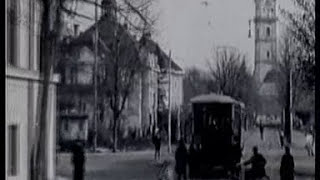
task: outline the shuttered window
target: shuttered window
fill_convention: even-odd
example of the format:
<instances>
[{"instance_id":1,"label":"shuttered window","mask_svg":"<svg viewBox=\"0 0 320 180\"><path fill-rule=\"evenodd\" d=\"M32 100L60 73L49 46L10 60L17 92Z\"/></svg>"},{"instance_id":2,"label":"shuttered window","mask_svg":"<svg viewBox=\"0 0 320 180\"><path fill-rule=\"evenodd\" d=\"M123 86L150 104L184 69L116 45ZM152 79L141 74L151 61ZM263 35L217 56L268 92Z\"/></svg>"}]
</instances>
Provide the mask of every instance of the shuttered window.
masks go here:
<instances>
[{"instance_id":1,"label":"shuttered window","mask_svg":"<svg viewBox=\"0 0 320 180\"><path fill-rule=\"evenodd\" d=\"M19 153L18 146L18 126L16 125L10 125L8 131L8 172L9 176L16 176L18 173L18 151Z\"/></svg>"}]
</instances>

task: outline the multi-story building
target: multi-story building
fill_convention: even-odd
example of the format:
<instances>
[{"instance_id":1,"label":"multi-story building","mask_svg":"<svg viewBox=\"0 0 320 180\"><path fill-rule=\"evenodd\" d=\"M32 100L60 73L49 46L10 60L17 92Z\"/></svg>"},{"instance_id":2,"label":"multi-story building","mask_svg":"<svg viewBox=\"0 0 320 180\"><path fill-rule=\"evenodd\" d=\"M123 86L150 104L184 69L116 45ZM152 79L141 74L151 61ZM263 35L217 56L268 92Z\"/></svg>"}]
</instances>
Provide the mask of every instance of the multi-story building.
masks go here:
<instances>
[{"instance_id":1,"label":"multi-story building","mask_svg":"<svg viewBox=\"0 0 320 180\"><path fill-rule=\"evenodd\" d=\"M159 47L150 39L152 35L148 34L145 34L140 41L142 47L140 51L141 57L143 62L146 66L146 70L142 72L141 79L142 77L142 119L144 119L143 126L145 130L149 130L149 132L153 132L153 128L157 126L158 116L158 93L159 85L158 81L160 73L159 58L157 52Z\"/></svg>"},{"instance_id":2,"label":"multi-story building","mask_svg":"<svg viewBox=\"0 0 320 180\"><path fill-rule=\"evenodd\" d=\"M155 99L157 103L156 108L158 109L154 109L156 115L150 117L150 121L152 125L151 127L155 126L157 127L159 123L165 123L160 119L167 119L163 116L167 113L164 113L168 110L169 94L169 82L171 82L171 106L172 112L178 112L178 108L182 107L183 101L183 79L184 73L183 69L172 60L168 56L160 47L158 44L151 39L150 35L146 35L141 38L141 43L147 47L147 51L150 53L151 57L149 62L156 64L153 66L155 69L153 72L153 83L157 85L149 88L153 89ZM169 63L171 60L171 81L169 81ZM152 59L157 60L152 62ZM157 87L157 90L154 89Z\"/></svg>"},{"instance_id":3,"label":"multi-story building","mask_svg":"<svg viewBox=\"0 0 320 180\"><path fill-rule=\"evenodd\" d=\"M26 0L27 1L17 0L6 0L5 3L6 43L5 49L6 53L5 62L6 67L5 78L6 92L5 101L6 101L5 114L5 180L26 180L30 179L31 146L35 141L35 137L34 130L38 116L39 104L39 91L42 84L40 65L40 40L39 36L40 32L40 14L41 10L40 1ZM46 163L48 177L46 179L51 180L55 180L55 135L56 131L55 124L56 102L56 84L58 81L58 76L54 75L50 82L48 101L48 110L46 134L46 145L47 165Z\"/></svg>"},{"instance_id":4,"label":"multi-story building","mask_svg":"<svg viewBox=\"0 0 320 180\"><path fill-rule=\"evenodd\" d=\"M89 124L89 129L90 131L94 129L94 84L93 78L94 62L94 41L93 37L95 32L95 28L98 27L99 35L99 50L97 58L98 68L98 83L97 87L98 95L98 105L97 112L98 116L99 128L103 128L105 132L109 131L112 132L113 123L112 119L113 117L109 102L107 95L106 86L110 86L103 81L106 77L106 67L111 63L107 61L109 56L111 62L110 52L106 49L108 44L112 43L113 36L113 32L116 27L113 17L109 10L107 8L102 10L104 14L99 21L83 32L79 34L78 31L79 26L75 25L74 36L65 38L65 40L63 57L59 61L57 68L57 70L61 75L61 83L58 89L58 103L60 107L59 112L63 112L67 109L77 111L78 113L87 115ZM121 117L120 127L124 132L124 136L127 136L128 129L136 129L142 136L142 95L145 88L142 88L143 81L149 80L147 79L140 79L143 74L138 74L137 82L133 83L133 87L125 104L125 108ZM118 26L124 34L123 37L134 44L138 44L138 41L128 33L125 26L118 24ZM135 46L131 46L125 51L137 51ZM137 54L137 60L141 59Z\"/></svg>"}]
</instances>

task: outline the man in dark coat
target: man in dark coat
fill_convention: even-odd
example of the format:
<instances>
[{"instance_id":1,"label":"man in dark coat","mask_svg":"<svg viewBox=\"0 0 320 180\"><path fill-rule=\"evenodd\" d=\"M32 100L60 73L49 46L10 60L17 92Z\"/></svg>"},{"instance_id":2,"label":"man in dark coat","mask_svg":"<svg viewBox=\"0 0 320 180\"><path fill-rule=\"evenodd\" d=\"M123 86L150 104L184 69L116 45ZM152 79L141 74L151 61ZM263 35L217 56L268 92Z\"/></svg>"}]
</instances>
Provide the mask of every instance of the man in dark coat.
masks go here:
<instances>
[{"instance_id":1,"label":"man in dark coat","mask_svg":"<svg viewBox=\"0 0 320 180\"><path fill-rule=\"evenodd\" d=\"M194 140L193 139L191 145L190 143L189 152L189 156L188 160L189 168L189 178L191 179L195 178L198 164L197 163L197 150L195 146Z\"/></svg>"},{"instance_id":2,"label":"man in dark coat","mask_svg":"<svg viewBox=\"0 0 320 180\"><path fill-rule=\"evenodd\" d=\"M246 172L246 177L249 177L249 179L253 179L265 177L266 176L265 167L266 163L266 159L259 153L258 154L258 149L255 145L255 147L253 147L253 156L242 164L247 165L251 164L251 168L250 170Z\"/></svg>"},{"instance_id":3,"label":"man in dark coat","mask_svg":"<svg viewBox=\"0 0 320 180\"><path fill-rule=\"evenodd\" d=\"M183 140L180 140L179 145L176 151L175 155L176 165L175 169L178 176L178 180L181 180L182 176L184 180L186 180L187 179L186 174L186 170L188 154L187 151L185 144Z\"/></svg>"},{"instance_id":4,"label":"man in dark coat","mask_svg":"<svg viewBox=\"0 0 320 180\"><path fill-rule=\"evenodd\" d=\"M264 127L262 123L260 121L259 127L261 139L262 141L264 138Z\"/></svg>"},{"instance_id":5,"label":"man in dark coat","mask_svg":"<svg viewBox=\"0 0 320 180\"><path fill-rule=\"evenodd\" d=\"M157 129L153 137L153 143L155 147L155 160L160 160L160 156L161 140L161 136L159 130Z\"/></svg>"},{"instance_id":6,"label":"man in dark coat","mask_svg":"<svg viewBox=\"0 0 320 180\"><path fill-rule=\"evenodd\" d=\"M285 148L285 154L282 156L280 170L280 174L281 180L293 180L294 178L294 161L293 157L290 153L290 149L287 145Z\"/></svg>"},{"instance_id":7,"label":"man in dark coat","mask_svg":"<svg viewBox=\"0 0 320 180\"><path fill-rule=\"evenodd\" d=\"M83 180L84 178L84 170L85 156L83 148L79 143L76 143L74 146L73 151L72 162L74 166L73 177L74 180Z\"/></svg>"}]
</instances>

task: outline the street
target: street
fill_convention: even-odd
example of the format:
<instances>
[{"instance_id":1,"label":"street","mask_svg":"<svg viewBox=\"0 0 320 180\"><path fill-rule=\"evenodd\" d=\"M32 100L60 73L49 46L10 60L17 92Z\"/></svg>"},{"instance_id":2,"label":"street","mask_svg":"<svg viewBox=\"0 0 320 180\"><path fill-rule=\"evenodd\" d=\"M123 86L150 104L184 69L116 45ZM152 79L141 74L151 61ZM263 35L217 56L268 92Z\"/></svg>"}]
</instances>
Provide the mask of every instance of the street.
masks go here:
<instances>
[{"instance_id":1,"label":"street","mask_svg":"<svg viewBox=\"0 0 320 180\"><path fill-rule=\"evenodd\" d=\"M159 178L159 174L161 167L161 165L153 160L154 154L153 150L144 150L146 151L128 152L122 152L116 153L106 152L99 154L87 154L86 171L86 180L98 180L102 179L115 180L140 180L155 179ZM254 129L246 132L244 132L244 155L243 159L248 159L252 154L251 150L254 145L258 145L259 152L263 154L267 160L266 170L271 179L275 180L279 179L279 171L281 156L284 154L280 147L278 133L276 129L265 129L264 136L264 141L261 141L258 129ZM308 157L304 148L304 135L300 132L294 131L293 136L292 150L291 151L294 157L295 162L296 180L314 180L314 165L315 161L314 157ZM63 153L58 155L57 171L57 175L61 177L72 178L72 167L70 163L70 154ZM168 160L172 163L167 168L167 175L170 179L174 179L173 171L174 163L172 154L170 157L166 151L166 147L162 147L162 160Z\"/></svg>"},{"instance_id":2,"label":"street","mask_svg":"<svg viewBox=\"0 0 320 180\"><path fill-rule=\"evenodd\" d=\"M85 179L88 180L100 180L104 179L113 180L143 180L156 179L160 170L161 164L157 163L153 160L154 156L153 150L144 150L146 151L132 152L121 152L115 153L109 152L98 154L87 154L86 170ZM70 154L58 154L57 173L58 176L67 178L71 180L72 174L72 166L70 162L71 158ZM167 153L161 156L166 159L170 159ZM164 152L167 150L163 148L162 151Z\"/></svg>"},{"instance_id":3,"label":"street","mask_svg":"<svg viewBox=\"0 0 320 180\"><path fill-rule=\"evenodd\" d=\"M255 131L249 131L244 134L244 142L245 146L244 153L244 159L248 159L252 154L251 150L253 146L257 145L260 153L266 158L267 162L266 169L268 176L270 176L270 179L280 179L279 175L279 171L281 158L285 150L281 150L278 132L276 129L265 129L264 136L264 141L261 141L260 137L260 133L258 129L253 130ZM310 180L314 179L315 167L315 161L314 157L308 157L305 148L304 150L305 141L305 137L303 133L297 131L293 131L293 140L291 150L291 154L293 155L295 163L295 174L296 180Z\"/></svg>"}]
</instances>

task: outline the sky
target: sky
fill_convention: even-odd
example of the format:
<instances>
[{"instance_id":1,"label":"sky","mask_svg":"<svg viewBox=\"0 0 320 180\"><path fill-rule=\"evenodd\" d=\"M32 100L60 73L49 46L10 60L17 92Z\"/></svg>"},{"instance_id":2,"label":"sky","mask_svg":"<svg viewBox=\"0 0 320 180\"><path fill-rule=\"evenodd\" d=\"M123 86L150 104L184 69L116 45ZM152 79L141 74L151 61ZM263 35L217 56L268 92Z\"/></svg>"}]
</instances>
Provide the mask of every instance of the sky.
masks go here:
<instances>
[{"instance_id":1,"label":"sky","mask_svg":"<svg viewBox=\"0 0 320 180\"><path fill-rule=\"evenodd\" d=\"M247 55L248 61L251 69L254 65L254 38L248 38L249 24L248 20L254 18L255 8L254 0L206 0L207 5L203 5L205 4L203 0L158 0L160 11L160 16L157 29L159 31L154 38L158 41L161 46L167 51L171 50L175 61L183 67L185 68L195 66L199 68L206 69L207 67L207 61L212 55L213 48L220 46L233 46L239 49L242 53ZM291 0L278 0L278 5L282 7L282 8L293 9ZM255 28L253 23L251 29Z\"/></svg>"},{"instance_id":2,"label":"sky","mask_svg":"<svg viewBox=\"0 0 320 180\"><path fill-rule=\"evenodd\" d=\"M243 54L247 55L247 59L250 69L254 69L254 36L248 38L249 25L248 21L254 17L255 9L254 0L155 0L153 7L153 12L158 15L159 19L155 28L156 32L152 37L168 54L170 49L172 56L177 63L185 69L189 67L195 66L202 69L207 69L207 61L212 55L213 48L220 46L233 46L239 49ZM78 5L78 11L89 16L94 17L94 11L93 7L84 6ZM293 9L292 0L278 0L278 6L291 10ZM83 19L73 21L80 24L80 31L84 31L94 21L87 21ZM252 22L251 29L255 28Z\"/></svg>"}]
</instances>

